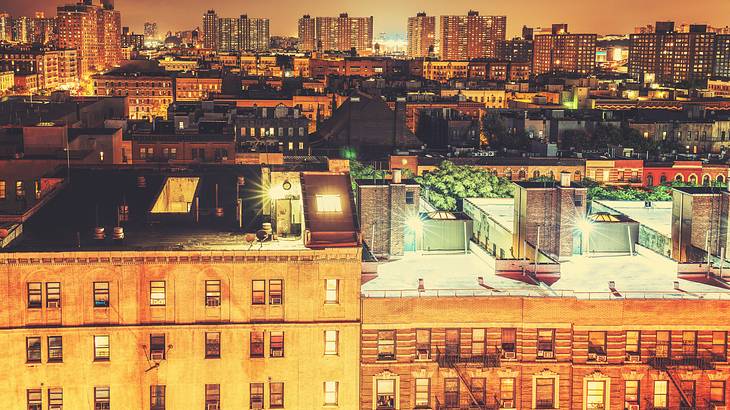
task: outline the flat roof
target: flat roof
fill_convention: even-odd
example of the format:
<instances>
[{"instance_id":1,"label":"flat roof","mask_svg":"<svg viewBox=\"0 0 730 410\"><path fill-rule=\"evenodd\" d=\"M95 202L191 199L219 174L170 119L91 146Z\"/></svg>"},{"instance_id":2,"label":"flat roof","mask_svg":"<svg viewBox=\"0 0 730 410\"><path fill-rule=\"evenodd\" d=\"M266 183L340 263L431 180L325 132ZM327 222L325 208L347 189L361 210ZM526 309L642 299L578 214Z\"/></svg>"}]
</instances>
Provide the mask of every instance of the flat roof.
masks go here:
<instances>
[{"instance_id":1,"label":"flat roof","mask_svg":"<svg viewBox=\"0 0 730 410\"><path fill-rule=\"evenodd\" d=\"M399 260L378 265L376 278L362 280L361 292L364 296L375 298L381 297L458 296L484 296L569 297L588 300L627 299L730 299L730 290L698 282L677 278L677 267L675 262L637 245L635 255L615 255L577 256L561 264L561 278L551 285L537 284L496 275L493 267L473 253L409 255ZM418 279L424 280L424 292L418 292ZM609 289L608 281L614 281L616 293ZM478 277L483 277L484 287L479 284ZM679 282L675 290L674 282Z\"/></svg>"},{"instance_id":2,"label":"flat roof","mask_svg":"<svg viewBox=\"0 0 730 410\"><path fill-rule=\"evenodd\" d=\"M620 201L598 200L593 200L593 202L603 205L627 216L645 226L654 230L663 235L670 237L671 233L672 201L652 201L651 206L647 207L645 201Z\"/></svg>"},{"instance_id":3,"label":"flat roof","mask_svg":"<svg viewBox=\"0 0 730 410\"><path fill-rule=\"evenodd\" d=\"M487 214L506 229L511 232L513 228L514 216L514 198L468 198L464 200L470 203Z\"/></svg>"}]
</instances>

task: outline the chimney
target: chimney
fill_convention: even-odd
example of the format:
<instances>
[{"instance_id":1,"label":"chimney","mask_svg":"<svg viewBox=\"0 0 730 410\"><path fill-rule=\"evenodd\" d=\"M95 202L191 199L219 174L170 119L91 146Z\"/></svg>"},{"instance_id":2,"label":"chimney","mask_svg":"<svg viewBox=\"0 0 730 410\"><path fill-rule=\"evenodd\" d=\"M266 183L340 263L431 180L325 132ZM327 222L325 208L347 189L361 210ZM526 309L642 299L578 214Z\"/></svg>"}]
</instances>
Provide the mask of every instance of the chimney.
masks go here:
<instances>
[{"instance_id":1,"label":"chimney","mask_svg":"<svg viewBox=\"0 0 730 410\"><path fill-rule=\"evenodd\" d=\"M394 169L393 172L392 183L397 184L401 184L402 180L402 171L399 169Z\"/></svg>"},{"instance_id":2,"label":"chimney","mask_svg":"<svg viewBox=\"0 0 730 410\"><path fill-rule=\"evenodd\" d=\"M571 185L571 173L567 172L561 172L560 177L560 186L563 187L570 187Z\"/></svg>"}]
</instances>

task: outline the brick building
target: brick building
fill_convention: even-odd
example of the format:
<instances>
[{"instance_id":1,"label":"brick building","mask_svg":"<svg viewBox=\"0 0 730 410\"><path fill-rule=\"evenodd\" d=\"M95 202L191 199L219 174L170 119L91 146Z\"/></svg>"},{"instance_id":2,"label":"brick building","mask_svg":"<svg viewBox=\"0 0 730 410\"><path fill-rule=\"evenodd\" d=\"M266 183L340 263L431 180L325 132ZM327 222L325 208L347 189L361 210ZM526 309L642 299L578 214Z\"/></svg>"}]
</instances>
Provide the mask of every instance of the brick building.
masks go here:
<instances>
[{"instance_id":1,"label":"brick building","mask_svg":"<svg viewBox=\"0 0 730 410\"><path fill-rule=\"evenodd\" d=\"M596 34L576 34L567 32L567 25L558 24L553 26L552 34L539 34L534 37L533 62L533 73L537 75L549 73L568 73L586 75L594 73L596 68Z\"/></svg>"},{"instance_id":2,"label":"brick building","mask_svg":"<svg viewBox=\"0 0 730 410\"><path fill-rule=\"evenodd\" d=\"M439 36L440 44L440 60L466 60L482 58L497 58L499 41L505 40L506 34L506 16L480 16L478 11L470 10L467 15L448 15L440 16L440 32Z\"/></svg>"}]
</instances>

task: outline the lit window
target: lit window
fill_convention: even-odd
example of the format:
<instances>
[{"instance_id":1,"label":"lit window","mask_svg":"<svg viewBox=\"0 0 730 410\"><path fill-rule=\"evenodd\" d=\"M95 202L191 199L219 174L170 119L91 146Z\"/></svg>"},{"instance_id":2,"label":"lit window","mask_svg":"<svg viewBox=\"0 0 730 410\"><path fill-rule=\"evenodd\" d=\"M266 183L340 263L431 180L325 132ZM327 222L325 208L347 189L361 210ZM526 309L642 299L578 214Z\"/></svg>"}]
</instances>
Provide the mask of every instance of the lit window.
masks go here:
<instances>
[{"instance_id":1,"label":"lit window","mask_svg":"<svg viewBox=\"0 0 730 410\"><path fill-rule=\"evenodd\" d=\"M261 305L265 304L265 280L252 280L252 305Z\"/></svg>"},{"instance_id":2,"label":"lit window","mask_svg":"<svg viewBox=\"0 0 730 410\"><path fill-rule=\"evenodd\" d=\"M510 408L514 407L515 391L515 378L500 378L500 388L499 395L500 401L504 408Z\"/></svg>"},{"instance_id":3,"label":"lit window","mask_svg":"<svg viewBox=\"0 0 730 410\"><path fill-rule=\"evenodd\" d=\"M418 359L429 359L431 352L431 333L430 329L416 329L416 350Z\"/></svg>"},{"instance_id":4,"label":"lit window","mask_svg":"<svg viewBox=\"0 0 730 410\"><path fill-rule=\"evenodd\" d=\"M586 398L587 408L592 409L601 409L605 408L606 397L605 392L605 381L587 381L586 386Z\"/></svg>"},{"instance_id":5,"label":"lit window","mask_svg":"<svg viewBox=\"0 0 730 410\"><path fill-rule=\"evenodd\" d=\"M46 308L57 308L61 307L61 297L60 282L47 282L46 285Z\"/></svg>"},{"instance_id":6,"label":"lit window","mask_svg":"<svg viewBox=\"0 0 730 410\"><path fill-rule=\"evenodd\" d=\"M430 378L416 378L415 381L415 406L419 408L428 408L430 405Z\"/></svg>"},{"instance_id":7,"label":"lit window","mask_svg":"<svg viewBox=\"0 0 730 410\"><path fill-rule=\"evenodd\" d=\"M270 382L270 389L269 408L284 408L284 383L280 382Z\"/></svg>"},{"instance_id":8,"label":"lit window","mask_svg":"<svg viewBox=\"0 0 730 410\"><path fill-rule=\"evenodd\" d=\"M220 405L220 384L205 384L205 399L206 409L218 409Z\"/></svg>"},{"instance_id":9,"label":"lit window","mask_svg":"<svg viewBox=\"0 0 730 410\"><path fill-rule=\"evenodd\" d=\"M396 353L396 330L382 330L378 331L377 348L377 360L394 360Z\"/></svg>"},{"instance_id":10,"label":"lit window","mask_svg":"<svg viewBox=\"0 0 730 410\"><path fill-rule=\"evenodd\" d=\"M42 389L27 389L27 410L42 410Z\"/></svg>"},{"instance_id":11,"label":"lit window","mask_svg":"<svg viewBox=\"0 0 730 410\"><path fill-rule=\"evenodd\" d=\"M340 195L316 195L316 199L317 209L318 212L342 212L341 202Z\"/></svg>"},{"instance_id":12,"label":"lit window","mask_svg":"<svg viewBox=\"0 0 730 410\"><path fill-rule=\"evenodd\" d=\"M264 403L264 383L250 383L250 409L263 409Z\"/></svg>"},{"instance_id":13,"label":"lit window","mask_svg":"<svg viewBox=\"0 0 730 410\"><path fill-rule=\"evenodd\" d=\"M93 282L94 298L94 307L109 307L109 282Z\"/></svg>"},{"instance_id":14,"label":"lit window","mask_svg":"<svg viewBox=\"0 0 730 410\"><path fill-rule=\"evenodd\" d=\"M325 350L324 355L338 355L338 330L327 330L324 332L325 340Z\"/></svg>"},{"instance_id":15,"label":"lit window","mask_svg":"<svg viewBox=\"0 0 730 410\"><path fill-rule=\"evenodd\" d=\"M376 382L376 403L377 409L395 409L395 380L391 379L377 379Z\"/></svg>"},{"instance_id":16,"label":"lit window","mask_svg":"<svg viewBox=\"0 0 730 410\"><path fill-rule=\"evenodd\" d=\"M324 405L334 406L338 404L338 382L334 381L324 381Z\"/></svg>"},{"instance_id":17,"label":"lit window","mask_svg":"<svg viewBox=\"0 0 730 410\"><path fill-rule=\"evenodd\" d=\"M48 393L49 410L62 410L63 406L63 392L61 388L49 388Z\"/></svg>"},{"instance_id":18,"label":"lit window","mask_svg":"<svg viewBox=\"0 0 730 410\"><path fill-rule=\"evenodd\" d=\"M208 307L216 307L220 306L221 302L221 280L205 280L205 290L206 294L205 301L205 305Z\"/></svg>"},{"instance_id":19,"label":"lit window","mask_svg":"<svg viewBox=\"0 0 730 410\"><path fill-rule=\"evenodd\" d=\"M277 279L269 280L269 304L274 305L281 305L283 302L283 280Z\"/></svg>"},{"instance_id":20,"label":"lit window","mask_svg":"<svg viewBox=\"0 0 730 410\"><path fill-rule=\"evenodd\" d=\"M270 333L270 357L284 357L284 331L275 331Z\"/></svg>"},{"instance_id":21,"label":"lit window","mask_svg":"<svg viewBox=\"0 0 730 410\"><path fill-rule=\"evenodd\" d=\"M717 406L721 406L725 405L725 391L726 385L725 381L721 381L713 380L710 385L710 399L711 403Z\"/></svg>"},{"instance_id":22,"label":"lit window","mask_svg":"<svg viewBox=\"0 0 730 410\"><path fill-rule=\"evenodd\" d=\"M665 380L656 380L654 383L653 404L654 408L660 409L668 407L668 382Z\"/></svg>"},{"instance_id":23,"label":"lit window","mask_svg":"<svg viewBox=\"0 0 730 410\"><path fill-rule=\"evenodd\" d=\"M481 356L485 354L485 329L473 329L472 334L472 356Z\"/></svg>"},{"instance_id":24,"label":"lit window","mask_svg":"<svg viewBox=\"0 0 730 410\"><path fill-rule=\"evenodd\" d=\"M150 281L150 306L164 306L166 303L166 285L165 281Z\"/></svg>"},{"instance_id":25,"label":"lit window","mask_svg":"<svg viewBox=\"0 0 730 410\"><path fill-rule=\"evenodd\" d=\"M28 294L27 305L28 308L42 308L42 282L29 282L27 285L27 290Z\"/></svg>"},{"instance_id":26,"label":"lit window","mask_svg":"<svg viewBox=\"0 0 730 410\"><path fill-rule=\"evenodd\" d=\"M110 346L109 335L94 335L94 361L108 361L110 358Z\"/></svg>"},{"instance_id":27,"label":"lit window","mask_svg":"<svg viewBox=\"0 0 730 410\"><path fill-rule=\"evenodd\" d=\"M331 304L335 304L339 303L339 279L326 279L325 282L326 290L325 299L325 303Z\"/></svg>"}]
</instances>

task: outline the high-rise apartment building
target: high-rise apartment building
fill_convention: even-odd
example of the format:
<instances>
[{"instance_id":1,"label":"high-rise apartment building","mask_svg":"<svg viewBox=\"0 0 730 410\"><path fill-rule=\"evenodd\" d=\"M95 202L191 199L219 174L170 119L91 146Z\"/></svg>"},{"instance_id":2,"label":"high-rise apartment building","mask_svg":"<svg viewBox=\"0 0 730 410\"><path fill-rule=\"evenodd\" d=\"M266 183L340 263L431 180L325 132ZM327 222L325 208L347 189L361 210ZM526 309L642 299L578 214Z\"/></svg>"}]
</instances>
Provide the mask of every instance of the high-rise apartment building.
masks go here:
<instances>
[{"instance_id":1,"label":"high-rise apartment building","mask_svg":"<svg viewBox=\"0 0 730 410\"><path fill-rule=\"evenodd\" d=\"M12 32L12 40L17 43L26 44L31 42L31 36L33 24L32 19L26 16L20 16L13 19Z\"/></svg>"},{"instance_id":2,"label":"high-rise apartment building","mask_svg":"<svg viewBox=\"0 0 730 410\"><path fill-rule=\"evenodd\" d=\"M155 40L159 39L158 34L158 27L156 22L145 22L144 25L144 34L145 38L151 40Z\"/></svg>"},{"instance_id":3,"label":"high-rise apartment building","mask_svg":"<svg viewBox=\"0 0 730 410\"><path fill-rule=\"evenodd\" d=\"M0 12L0 41L8 42L12 41L12 17L9 13L5 12Z\"/></svg>"},{"instance_id":4,"label":"high-rise apartment building","mask_svg":"<svg viewBox=\"0 0 730 410\"><path fill-rule=\"evenodd\" d=\"M708 32L705 25L691 25L686 33L675 30L674 22L657 22L655 32L632 34L629 54L628 69L630 75L637 79L650 80L653 76L653 81L659 83L675 83L703 81L712 75L716 56L715 41L716 34Z\"/></svg>"},{"instance_id":5,"label":"high-rise apartment building","mask_svg":"<svg viewBox=\"0 0 730 410\"><path fill-rule=\"evenodd\" d=\"M467 60L481 58L496 58L498 41L506 39L506 16L480 16L478 12L471 10L466 16L448 15L440 16L440 55L442 60Z\"/></svg>"},{"instance_id":6,"label":"high-rise apartment building","mask_svg":"<svg viewBox=\"0 0 730 410\"><path fill-rule=\"evenodd\" d=\"M52 17L45 17L44 12L36 12L32 22L31 41L32 43L44 45L53 44L57 43L57 35L56 37L57 28L56 19Z\"/></svg>"},{"instance_id":7,"label":"high-rise apartment building","mask_svg":"<svg viewBox=\"0 0 730 410\"><path fill-rule=\"evenodd\" d=\"M414 17L408 17L407 37L408 45L407 53L408 57L413 58L427 57L434 52L435 38L435 29L436 25L435 16L428 16L423 11Z\"/></svg>"},{"instance_id":8,"label":"high-rise apartment building","mask_svg":"<svg viewBox=\"0 0 730 410\"><path fill-rule=\"evenodd\" d=\"M358 52L365 51L369 51L373 49L373 17L351 17L346 13L342 13L337 17L316 17L315 23L316 39L319 50L328 51L349 51L354 49Z\"/></svg>"},{"instance_id":9,"label":"high-rise apartment building","mask_svg":"<svg viewBox=\"0 0 730 410\"><path fill-rule=\"evenodd\" d=\"M12 71L18 74L29 74L37 76L37 89L52 90L60 86L72 84L78 82L77 50L71 49L50 50L34 46L17 46L0 48L0 71Z\"/></svg>"},{"instance_id":10,"label":"high-rise apartment building","mask_svg":"<svg viewBox=\"0 0 730 410\"><path fill-rule=\"evenodd\" d=\"M203 44L204 48L209 49L218 50L218 17L215 11L211 9L206 12L203 17Z\"/></svg>"},{"instance_id":11,"label":"high-rise apartment building","mask_svg":"<svg viewBox=\"0 0 730 410\"><path fill-rule=\"evenodd\" d=\"M715 40L715 61L713 71L713 76L725 78L730 78L730 35L726 34L716 35Z\"/></svg>"},{"instance_id":12,"label":"high-rise apartment building","mask_svg":"<svg viewBox=\"0 0 730 410\"><path fill-rule=\"evenodd\" d=\"M210 10L205 14L203 23L205 32L205 36L204 43L206 48L211 48L220 51L230 52L243 51L260 51L268 49L270 40L269 23L269 19L265 18L250 18L244 14L237 18L218 18L213 10Z\"/></svg>"},{"instance_id":13,"label":"high-rise apartment building","mask_svg":"<svg viewBox=\"0 0 730 410\"><path fill-rule=\"evenodd\" d=\"M317 49L316 34L316 25L315 20L309 15L303 15L298 21L298 28L299 50L304 51L312 51Z\"/></svg>"},{"instance_id":14,"label":"high-rise apartment building","mask_svg":"<svg viewBox=\"0 0 730 410\"><path fill-rule=\"evenodd\" d=\"M57 10L58 38L59 47L76 49L78 53L80 76L85 76L95 71L99 71L119 64L122 58L121 47L121 17L119 12L113 9L112 3L106 3L102 6L94 5L90 1L78 4L59 6Z\"/></svg>"},{"instance_id":15,"label":"high-rise apartment building","mask_svg":"<svg viewBox=\"0 0 730 410\"><path fill-rule=\"evenodd\" d=\"M554 24L551 34L539 34L534 36L533 55L533 73L537 75L551 73L571 73L583 75L591 74L595 71L596 59L596 48L597 34L575 34L567 32L567 25L561 24Z\"/></svg>"}]
</instances>

